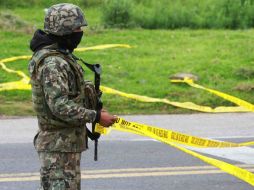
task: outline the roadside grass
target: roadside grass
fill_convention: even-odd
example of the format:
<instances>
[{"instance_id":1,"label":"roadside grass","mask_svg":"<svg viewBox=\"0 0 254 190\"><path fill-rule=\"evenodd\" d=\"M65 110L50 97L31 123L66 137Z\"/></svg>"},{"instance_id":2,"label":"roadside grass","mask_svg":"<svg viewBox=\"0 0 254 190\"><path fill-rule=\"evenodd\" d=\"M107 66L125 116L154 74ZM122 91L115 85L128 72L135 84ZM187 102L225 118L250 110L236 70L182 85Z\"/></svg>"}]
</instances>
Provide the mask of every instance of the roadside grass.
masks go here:
<instances>
[{"instance_id":1,"label":"roadside grass","mask_svg":"<svg viewBox=\"0 0 254 190\"><path fill-rule=\"evenodd\" d=\"M243 86L254 82L254 76L250 74L247 79L244 73L254 67L254 30L191 30L187 29L177 30L158 30L130 29L121 30L119 29L105 29L101 27L99 19L100 13L97 8L89 8L86 12L88 22L91 23L89 27L85 32L85 36L79 47L88 47L101 44L107 44L122 43L132 45L131 49L118 48L95 51L80 52L75 54L92 63L101 63L103 68L102 81L102 85L117 89L125 92L159 98L166 98L172 101L184 102L189 101L199 104L213 107L222 106L231 106L234 104L203 91L192 88L184 84L171 84L168 77L176 73L183 72L187 72L195 74L199 77L199 84L227 93L245 100L254 103L253 94L253 90L238 87ZM106 109L116 114L133 114L192 113L192 111L173 107L160 103L144 103L112 95L104 94L102 98ZM0 115L33 115L31 104L31 91L5 91L0 93ZM11 31L5 31L1 30L0 33L1 44L0 49L0 59L14 56L25 55L31 55L28 44L33 34ZM43 9L39 10L35 8L24 9L17 9L9 10L31 24L41 28L43 17ZM18 61L5 64L10 68L20 70L28 74L27 69L27 61ZM0 83L18 80L20 78L13 74L9 74L0 69ZM92 79L92 74L85 67L86 75L89 79Z\"/></svg>"},{"instance_id":2,"label":"roadside grass","mask_svg":"<svg viewBox=\"0 0 254 190\"><path fill-rule=\"evenodd\" d=\"M177 29L185 27L196 29L206 28L215 29L241 29L252 28L254 25L253 19L254 17L253 13L254 7L253 0L207 0L203 1L193 0L134 0L109 0L104 3L103 12L104 23L113 27L122 27L127 28L135 26L148 29Z\"/></svg>"}]
</instances>

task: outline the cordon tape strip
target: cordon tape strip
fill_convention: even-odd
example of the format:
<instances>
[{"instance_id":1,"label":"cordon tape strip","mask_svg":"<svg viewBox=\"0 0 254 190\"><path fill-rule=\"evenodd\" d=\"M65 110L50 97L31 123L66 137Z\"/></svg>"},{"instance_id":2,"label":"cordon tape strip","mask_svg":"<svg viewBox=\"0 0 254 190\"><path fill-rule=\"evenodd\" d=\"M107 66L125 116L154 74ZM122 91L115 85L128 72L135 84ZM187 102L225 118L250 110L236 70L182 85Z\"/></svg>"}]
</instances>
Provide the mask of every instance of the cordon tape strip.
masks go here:
<instances>
[{"instance_id":1,"label":"cordon tape strip","mask_svg":"<svg viewBox=\"0 0 254 190\"><path fill-rule=\"evenodd\" d=\"M9 73L14 73L21 77L22 79L18 81L3 83L0 84L0 91L15 90L29 90L31 89L31 85L29 83L30 79L26 74L21 71L17 71L7 68L5 64L4 63L20 60L28 60L33 56L15 56L17 57L13 57L0 60L0 65L4 71L8 72ZM111 48L131 48L131 46L126 44L106 44L104 45L99 45L90 47L80 48L75 49L75 52L79 52L93 50L99 50Z\"/></svg>"},{"instance_id":2,"label":"cordon tape strip","mask_svg":"<svg viewBox=\"0 0 254 190\"><path fill-rule=\"evenodd\" d=\"M170 145L210 164L217 167L226 172L237 177L254 186L254 174L246 170L219 160L218 160L199 154L182 146L192 146L200 148L215 148L236 147L253 145L254 142L239 143L224 142L192 136L185 134L146 125L127 121L123 119L119 118L116 123L112 127L112 129L128 132L144 136L147 136ZM225 107L209 108L211 107L197 105L191 102L180 103L178 102L172 102L166 99L153 98L134 94L129 94L110 88L103 86L101 88L104 93L113 94L133 99L144 102L159 102L169 104L178 107L205 112L212 112L216 113L221 112L243 112L254 111L252 104L234 97L196 84L192 81L188 79L182 80L175 80L171 82L184 82L196 88L199 88L208 91L232 102L233 102L241 107ZM7 90L27 90L31 89L29 82L30 78L21 71L17 71L7 68L4 63L19 60L27 60L31 58L31 56L19 56L0 60L0 67L7 72L16 74L22 78L20 81L10 82L0 84L0 91ZM125 44L105 44L107 45L102 45L85 48L77 48L76 51L98 50L117 47L130 48L130 46ZM97 126L97 131L103 134L107 132L105 128Z\"/></svg>"},{"instance_id":3,"label":"cordon tape strip","mask_svg":"<svg viewBox=\"0 0 254 190\"><path fill-rule=\"evenodd\" d=\"M172 102L166 99L153 98L134 94L128 94L105 86L101 86L101 88L104 93L113 94L133 99L144 102L159 102L169 104L178 107L200 111L207 112L244 112L249 111L241 107L218 107L213 109L209 107L205 106L200 106L190 102L181 103L177 102ZM29 82L30 79L21 71L12 70L6 67L4 63L13 61L18 60L26 60L31 58L31 56L17 56L19 57L14 57L1 60L0 63L1 67L6 71L10 73L15 73L23 78L20 81L4 83L0 84L0 90L11 90L15 89L22 90L27 90L31 89ZM228 143L224 143L214 142L197 137L186 136L185 134L181 134L173 132L171 134L175 134L176 138L183 138L181 139L192 138L191 142L199 142L197 143L192 143L193 146L204 147L226 147L245 146L249 146L254 144L254 142L249 142L238 144ZM75 51L99 50L101 49L112 48L117 47L130 48L130 46L125 44L108 44L104 45L100 45L86 48L79 48ZM191 80L187 78L183 80L172 80L172 82L185 82L190 85L203 89L211 90L211 89L206 88L196 84ZM244 101L229 95L226 95L220 92L216 91L216 93L224 97L230 97L237 100L238 105L242 105L242 102L245 103L243 106L247 104L249 109L251 107L250 103ZM186 144L191 144L190 142Z\"/></svg>"},{"instance_id":4,"label":"cordon tape strip","mask_svg":"<svg viewBox=\"0 0 254 190\"><path fill-rule=\"evenodd\" d=\"M102 90L104 93L113 94L121 96L139 101L146 102L156 102L168 104L177 107L203 112L213 113L232 112L247 112L254 111L253 105L245 101L229 95L224 95L226 94L210 89L209 91L217 95L225 98L226 97L231 101L241 106L237 107L236 106L232 107L227 107L219 106L221 107L212 108L207 106L203 106L190 102L177 102L169 101L168 99L154 98L134 94L130 94L126 93L107 87L102 86ZM22 71L18 71L12 70L6 67L4 63L19 60L27 60L31 58L31 56L19 56L0 60L0 65L5 72L14 73L18 75L22 78L20 81L9 82L0 84L0 91L11 90L27 90L31 89L29 82L29 77L25 75ZM118 47L123 48L131 48L131 46L124 44L104 44L106 45L101 45L90 47L82 48L78 48L74 51L80 52L82 51L95 50L100 50L110 48L114 48ZM208 90L209 89L196 84L191 81L187 79L183 80L175 80L171 82L185 82L195 87Z\"/></svg>"},{"instance_id":5,"label":"cordon tape strip","mask_svg":"<svg viewBox=\"0 0 254 190\"><path fill-rule=\"evenodd\" d=\"M238 98L225 93L223 93L213 89L207 88L203 86L196 84L193 80L188 78L184 78L183 80L171 80L171 82L176 83L185 83L195 88L201 89L209 92L210 93L214 94L222 98L231 102L235 103L235 104L245 108L250 111L254 112L254 105L246 101L242 100Z\"/></svg>"},{"instance_id":6,"label":"cordon tape strip","mask_svg":"<svg viewBox=\"0 0 254 190\"><path fill-rule=\"evenodd\" d=\"M247 170L220 160L205 156L190 150L182 145L202 147L232 147L243 146L239 144L227 142L223 142L191 136L172 131L159 128L134 122L130 122L125 120L121 118L118 118L114 125L111 128L119 131L128 132L143 136L150 137L154 139L167 144L180 150L201 160L222 170L227 173L232 175L248 183L254 187L254 174ZM96 126L96 131L103 134L108 133L106 128L99 125Z\"/></svg>"},{"instance_id":7,"label":"cordon tape strip","mask_svg":"<svg viewBox=\"0 0 254 190\"><path fill-rule=\"evenodd\" d=\"M135 132L134 127L137 126L141 126L143 135L146 136L150 133L154 133L155 135L173 143L175 143L187 146L199 148L224 148L237 147L250 146L254 144L253 140L250 142L236 143L221 141L203 138L182 133L175 131L165 129L146 125L133 122L128 122L124 120L122 118L122 124L126 123L126 125L132 125L132 133ZM105 128L99 125L99 124L97 125L96 126L96 131L101 134L105 135L109 133L111 128ZM141 134L140 130L135 134ZM116 124L118 123L117 121Z\"/></svg>"},{"instance_id":8,"label":"cordon tape strip","mask_svg":"<svg viewBox=\"0 0 254 190\"><path fill-rule=\"evenodd\" d=\"M232 112L249 112L251 111L243 107L226 107L220 106L222 107L210 108L212 107L198 105L194 103L190 102L186 102L180 103L182 102L176 102L170 101L167 99L153 98L145 96L133 94L130 94L113 89L108 87L102 86L101 87L101 88L104 93L117 95L131 99L137 100L143 102L163 103L171 105L177 107L194 110L196 111L212 113Z\"/></svg>"}]
</instances>

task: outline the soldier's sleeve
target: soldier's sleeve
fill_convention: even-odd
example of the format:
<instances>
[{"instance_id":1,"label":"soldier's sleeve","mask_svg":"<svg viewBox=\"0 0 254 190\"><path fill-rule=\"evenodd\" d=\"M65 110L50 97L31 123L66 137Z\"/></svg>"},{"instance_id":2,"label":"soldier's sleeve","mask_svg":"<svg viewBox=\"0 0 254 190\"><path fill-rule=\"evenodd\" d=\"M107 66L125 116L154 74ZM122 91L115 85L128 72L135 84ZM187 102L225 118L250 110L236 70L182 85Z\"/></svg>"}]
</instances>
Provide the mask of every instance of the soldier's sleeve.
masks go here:
<instances>
[{"instance_id":1,"label":"soldier's sleeve","mask_svg":"<svg viewBox=\"0 0 254 190\"><path fill-rule=\"evenodd\" d=\"M41 81L43 86L45 98L48 105L51 111L54 115L60 119L69 123L86 122L93 122L96 118L96 111L87 109L73 101L73 100L69 98L68 71L69 66L67 62L61 58L52 56L47 58L44 62L41 73Z\"/></svg>"}]
</instances>

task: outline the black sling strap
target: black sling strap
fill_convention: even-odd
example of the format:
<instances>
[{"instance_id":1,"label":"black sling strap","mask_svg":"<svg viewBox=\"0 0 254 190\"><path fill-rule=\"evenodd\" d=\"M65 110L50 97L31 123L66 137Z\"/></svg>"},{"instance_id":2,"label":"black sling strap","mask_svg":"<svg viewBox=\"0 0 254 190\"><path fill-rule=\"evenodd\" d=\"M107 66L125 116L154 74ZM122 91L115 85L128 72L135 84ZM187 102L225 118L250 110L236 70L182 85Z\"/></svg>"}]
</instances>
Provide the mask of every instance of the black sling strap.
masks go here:
<instances>
[{"instance_id":1,"label":"black sling strap","mask_svg":"<svg viewBox=\"0 0 254 190\"><path fill-rule=\"evenodd\" d=\"M101 110L103 106L101 99L102 93L100 90L100 82L101 68L100 64L90 64L84 61L80 58L79 58L72 54L73 58L76 60L80 61L88 68L93 72L94 72L94 81L95 89L97 96L97 97L96 111L101 111ZM92 125L92 133L91 131L87 129L87 134L90 139L94 141L95 145L94 154L94 160L97 161L98 159L98 140L100 136L100 134L96 132L95 133L95 128L96 122L93 122Z\"/></svg>"}]
</instances>

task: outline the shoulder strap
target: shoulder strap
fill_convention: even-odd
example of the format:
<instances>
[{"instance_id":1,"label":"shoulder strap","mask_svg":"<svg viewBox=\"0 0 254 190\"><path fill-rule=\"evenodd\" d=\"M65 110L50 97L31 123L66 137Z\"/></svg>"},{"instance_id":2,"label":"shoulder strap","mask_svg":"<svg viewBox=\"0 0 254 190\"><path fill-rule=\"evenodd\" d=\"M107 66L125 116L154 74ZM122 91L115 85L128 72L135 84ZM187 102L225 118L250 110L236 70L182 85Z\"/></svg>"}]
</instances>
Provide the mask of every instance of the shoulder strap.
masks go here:
<instances>
[{"instance_id":1,"label":"shoulder strap","mask_svg":"<svg viewBox=\"0 0 254 190\"><path fill-rule=\"evenodd\" d=\"M55 50L54 50L43 49L35 53L32 59L34 60L35 64L35 72L38 73L38 70L40 65L44 59L50 56L52 56L56 55L62 57L64 56L59 52Z\"/></svg>"}]
</instances>

